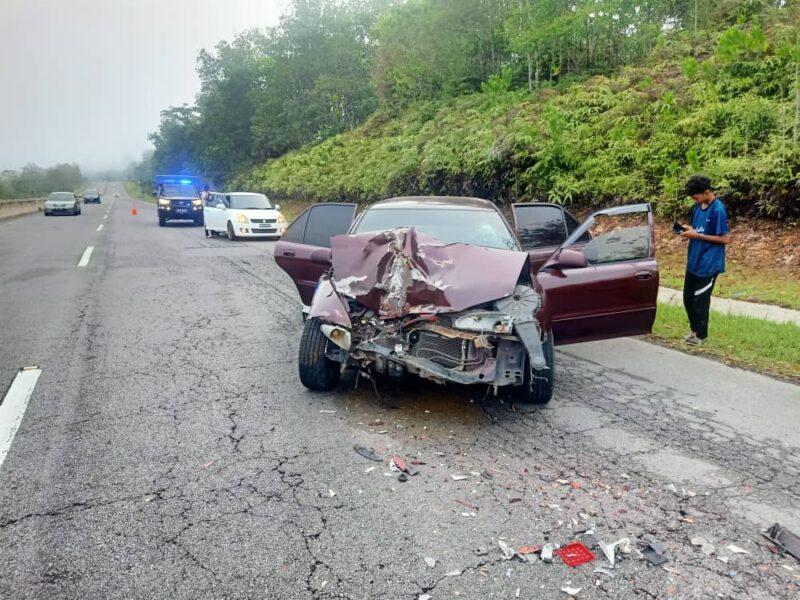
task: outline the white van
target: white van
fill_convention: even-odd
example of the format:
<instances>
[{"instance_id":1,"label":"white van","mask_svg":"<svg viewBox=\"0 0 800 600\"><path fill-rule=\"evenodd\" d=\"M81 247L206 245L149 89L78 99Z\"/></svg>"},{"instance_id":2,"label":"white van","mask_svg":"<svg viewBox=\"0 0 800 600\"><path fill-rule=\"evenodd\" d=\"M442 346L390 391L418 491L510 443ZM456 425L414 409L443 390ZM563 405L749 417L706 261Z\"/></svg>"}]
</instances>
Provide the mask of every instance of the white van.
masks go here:
<instances>
[{"instance_id":1,"label":"white van","mask_svg":"<svg viewBox=\"0 0 800 600\"><path fill-rule=\"evenodd\" d=\"M284 232L286 228L286 220L279 211L279 206L274 204L263 194L246 192L226 193L211 192L204 207L205 231L206 237L225 234L231 241L241 237L252 237L261 238L266 237L279 238Z\"/></svg>"}]
</instances>

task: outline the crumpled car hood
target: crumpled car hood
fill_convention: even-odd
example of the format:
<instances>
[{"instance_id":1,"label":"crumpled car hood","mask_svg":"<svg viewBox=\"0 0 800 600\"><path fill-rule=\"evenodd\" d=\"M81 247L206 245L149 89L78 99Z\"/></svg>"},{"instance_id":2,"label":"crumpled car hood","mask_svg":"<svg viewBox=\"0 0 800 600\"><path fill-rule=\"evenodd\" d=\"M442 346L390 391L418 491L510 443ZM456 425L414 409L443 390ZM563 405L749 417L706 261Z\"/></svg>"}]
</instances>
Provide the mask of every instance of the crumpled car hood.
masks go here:
<instances>
[{"instance_id":1,"label":"crumpled car hood","mask_svg":"<svg viewBox=\"0 0 800 600\"><path fill-rule=\"evenodd\" d=\"M373 311L382 319L396 318L410 314L455 312L511 295L528 258L527 253L461 244L447 244L410 228L401 228L382 232L335 236L331 238L331 250L334 286L340 294L352 298Z\"/></svg>"}]
</instances>

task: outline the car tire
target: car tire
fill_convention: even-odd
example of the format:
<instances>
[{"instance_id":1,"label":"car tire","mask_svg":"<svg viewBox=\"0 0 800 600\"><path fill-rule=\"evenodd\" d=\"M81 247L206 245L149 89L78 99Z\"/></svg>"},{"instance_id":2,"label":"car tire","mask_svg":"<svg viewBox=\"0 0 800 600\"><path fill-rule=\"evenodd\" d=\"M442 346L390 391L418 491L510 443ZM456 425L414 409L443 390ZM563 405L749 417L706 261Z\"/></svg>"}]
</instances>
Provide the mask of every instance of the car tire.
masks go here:
<instances>
[{"instance_id":1,"label":"car tire","mask_svg":"<svg viewBox=\"0 0 800 600\"><path fill-rule=\"evenodd\" d=\"M162 217L159 217L159 225L160 227L164 227L166 223L166 219Z\"/></svg>"},{"instance_id":2,"label":"car tire","mask_svg":"<svg viewBox=\"0 0 800 600\"><path fill-rule=\"evenodd\" d=\"M299 375L302 384L309 389L316 391L328 391L334 389L339 384L340 374L339 363L331 360L325 355L328 340L321 330L322 322L317 318L310 318L305 323L300 342L298 359Z\"/></svg>"},{"instance_id":3,"label":"car tire","mask_svg":"<svg viewBox=\"0 0 800 600\"><path fill-rule=\"evenodd\" d=\"M552 331L548 331L545 335L542 346L548 369L537 370L526 367L524 380L522 385L514 389L514 396L517 401L533 404L547 404L553 396L555 377L555 369L553 339Z\"/></svg>"},{"instance_id":4,"label":"car tire","mask_svg":"<svg viewBox=\"0 0 800 600\"><path fill-rule=\"evenodd\" d=\"M236 241L238 238L236 234L235 233L232 223L229 221L227 225L227 235L228 239L232 241Z\"/></svg>"},{"instance_id":5,"label":"car tire","mask_svg":"<svg viewBox=\"0 0 800 600\"><path fill-rule=\"evenodd\" d=\"M211 237L211 234L207 227L206 229L205 227L204 231L206 239L207 238Z\"/></svg>"}]
</instances>

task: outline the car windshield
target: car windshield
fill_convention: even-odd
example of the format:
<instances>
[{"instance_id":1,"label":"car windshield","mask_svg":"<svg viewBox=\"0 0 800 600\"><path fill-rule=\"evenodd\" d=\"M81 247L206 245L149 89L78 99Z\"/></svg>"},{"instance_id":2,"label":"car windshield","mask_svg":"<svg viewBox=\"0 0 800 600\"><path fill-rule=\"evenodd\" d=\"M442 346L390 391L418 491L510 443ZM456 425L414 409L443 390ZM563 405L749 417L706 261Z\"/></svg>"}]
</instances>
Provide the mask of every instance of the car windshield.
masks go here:
<instances>
[{"instance_id":1,"label":"car windshield","mask_svg":"<svg viewBox=\"0 0 800 600\"><path fill-rule=\"evenodd\" d=\"M75 196L71 193L53 193L49 195L48 200L63 201L73 201Z\"/></svg>"},{"instance_id":2,"label":"car windshield","mask_svg":"<svg viewBox=\"0 0 800 600\"><path fill-rule=\"evenodd\" d=\"M161 186L161 197L176 197L193 198L198 196L197 190L194 186L182 184L166 183Z\"/></svg>"},{"instance_id":3,"label":"car windshield","mask_svg":"<svg viewBox=\"0 0 800 600\"><path fill-rule=\"evenodd\" d=\"M436 238L445 243L457 243L509 250L519 250L518 243L499 213L492 210L458 210L448 209L378 208L366 211L357 225L355 233L386 230L401 227L413 227L418 231Z\"/></svg>"},{"instance_id":4,"label":"car windshield","mask_svg":"<svg viewBox=\"0 0 800 600\"><path fill-rule=\"evenodd\" d=\"M98 195L97 191L95 190L86 190L84 193L85 196L93 196Z\"/></svg>"},{"instance_id":5,"label":"car windshield","mask_svg":"<svg viewBox=\"0 0 800 600\"><path fill-rule=\"evenodd\" d=\"M271 209L272 205L266 196L262 194L238 194L230 196L230 207L234 209Z\"/></svg>"}]
</instances>

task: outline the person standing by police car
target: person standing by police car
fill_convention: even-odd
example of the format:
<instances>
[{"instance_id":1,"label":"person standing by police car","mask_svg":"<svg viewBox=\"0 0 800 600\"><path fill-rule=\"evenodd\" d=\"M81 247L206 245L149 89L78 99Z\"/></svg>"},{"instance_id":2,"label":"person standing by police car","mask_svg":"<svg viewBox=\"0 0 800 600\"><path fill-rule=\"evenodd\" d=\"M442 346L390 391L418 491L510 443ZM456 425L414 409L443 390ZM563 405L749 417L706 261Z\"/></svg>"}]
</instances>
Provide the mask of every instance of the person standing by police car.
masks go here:
<instances>
[{"instance_id":1,"label":"person standing by police car","mask_svg":"<svg viewBox=\"0 0 800 600\"><path fill-rule=\"evenodd\" d=\"M711 298L717 276L725 271L725 258L726 246L731 241L726 210L722 202L713 191L710 179L703 175L694 175L686 182L685 193L696 202L691 214L691 226L682 226L675 223L676 232L689 240L683 295L683 300L692 332L683 339L690 345L702 345L708 336L709 313Z\"/></svg>"}]
</instances>

